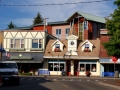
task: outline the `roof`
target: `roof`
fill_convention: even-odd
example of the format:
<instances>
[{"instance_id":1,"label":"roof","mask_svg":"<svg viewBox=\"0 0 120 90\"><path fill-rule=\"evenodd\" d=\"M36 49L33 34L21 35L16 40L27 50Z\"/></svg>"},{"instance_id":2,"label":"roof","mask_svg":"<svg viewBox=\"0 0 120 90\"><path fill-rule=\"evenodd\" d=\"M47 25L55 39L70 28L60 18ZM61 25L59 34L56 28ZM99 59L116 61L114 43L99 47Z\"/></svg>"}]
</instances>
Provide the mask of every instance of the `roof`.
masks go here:
<instances>
[{"instance_id":1,"label":"roof","mask_svg":"<svg viewBox=\"0 0 120 90\"><path fill-rule=\"evenodd\" d=\"M105 23L105 18L103 17L98 16L89 14L87 13L82 12L78 11L76 12L66 20L69 21L70 21L71 18L73 18L79 14L80 15L88 20L97 22L101 23Z\"/></svg>"},{"instance_id":2,"label":"roof","mask_svg":"<svg viewBox=\"0 0 120 90\"><path fill-rule=\"evenodd\" d=\"M30 30L32 28L32 24L31 26L22 27L18 27L5 29L6 30Z\"/></svg>"},{"instance_id":3,"label":"roof","mask_svg":"<svg viewBox=\"0 0 120 90\"><path fill-rule=\"evenodd\" d=\"M82 47L80 45L85 41L82 41L78 40L77 42L78 44L77 48L78 47L77 49L78 57L86 57L84 58L89 57L99 57L100 45L100 40L89 40L94 46L94 48L92 52L84 52L82 51ZM64 44L64 48L62 52L56 52L52 51L52 47L51 44L56 41L54 40L49 40L48 45L47 43L46 49L44 54L44 58L47 57L55 58L53 57L60 55L58 56L63 57L64 56L67 51L68 53L68 40L59 40ZM76 55L75 57L77 57Z\"/></svg>"},{"instance_id":4,"label":"roof","mask_svg":"<svg viewBox=\"0 0 120 90\"><path fill-rule=\"evenodd\" d=\"M68 22L64 21L58 21L54 22L47 22L47 25L58 25L61 24L59 25L64 24L68 24ZM33 25L34 26L44 25L43 21L42 23Z\"/></svg>"}]
</instances>

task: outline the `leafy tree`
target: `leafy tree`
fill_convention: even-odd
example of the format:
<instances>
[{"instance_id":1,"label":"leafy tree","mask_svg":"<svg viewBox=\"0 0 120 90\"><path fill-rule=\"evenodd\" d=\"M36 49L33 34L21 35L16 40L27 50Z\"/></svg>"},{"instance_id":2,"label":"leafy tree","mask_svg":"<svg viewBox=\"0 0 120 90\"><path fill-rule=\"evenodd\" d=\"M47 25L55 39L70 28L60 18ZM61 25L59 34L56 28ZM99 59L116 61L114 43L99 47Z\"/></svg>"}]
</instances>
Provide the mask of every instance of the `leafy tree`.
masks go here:
<instances>
[{"instance_id":1,"label":"leafy tree","mask_svg":"<svg viewBox=\"0 0 120 90\"><path fill-rule=\"evenodd\" d=\"M38 12L36 17L34 18L33 25L37 24L41 24L39 23L43 22L43 19L40 13Z\"/></svg>"},{"instance_id":2,"label":"leafy tree","mask_svg":"<svg viewBox=\"0 0 120 90\"><path fill-rule=\"evenodd\" d=\"M12 20L8 25L9 30L11 28L15 28L16 27L12 22Z\"/></svg>"},{"instance_id":3,"label":"leafy tree","mask_svg":"<svg viewBox=\"0 0 120 90\"><path fill-rule=\"evenodd\" d=\"M110 39L109 42L107 42L103 43L103 45L105 48L109 56L115 56L120 57L120 0L116 0L115 2L114 0L114 6L115 4L118 8L114 10L114 13L110 15L110 18L107 18L106 23L106 27L108 31L108 35L110 35Z\"/></svg>"}]
</instances>

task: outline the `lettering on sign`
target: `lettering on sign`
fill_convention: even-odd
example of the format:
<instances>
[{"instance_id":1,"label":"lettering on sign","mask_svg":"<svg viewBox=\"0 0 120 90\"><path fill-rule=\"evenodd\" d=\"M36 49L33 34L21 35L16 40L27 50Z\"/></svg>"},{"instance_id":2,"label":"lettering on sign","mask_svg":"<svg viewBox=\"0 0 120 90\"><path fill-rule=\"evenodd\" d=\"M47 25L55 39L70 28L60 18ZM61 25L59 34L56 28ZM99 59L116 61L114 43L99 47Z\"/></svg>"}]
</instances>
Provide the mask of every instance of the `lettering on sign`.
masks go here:
<instances>
[{"instance_id":1,"label":"lettering on sign","mask_svg":"<svg viewBox=\"0 0 120 90\"><path fill-rule=\"evenodd\" d=\"M29 56L11 56L10 59L31 59L31 57Z\"/></svg>"}]
</instances>

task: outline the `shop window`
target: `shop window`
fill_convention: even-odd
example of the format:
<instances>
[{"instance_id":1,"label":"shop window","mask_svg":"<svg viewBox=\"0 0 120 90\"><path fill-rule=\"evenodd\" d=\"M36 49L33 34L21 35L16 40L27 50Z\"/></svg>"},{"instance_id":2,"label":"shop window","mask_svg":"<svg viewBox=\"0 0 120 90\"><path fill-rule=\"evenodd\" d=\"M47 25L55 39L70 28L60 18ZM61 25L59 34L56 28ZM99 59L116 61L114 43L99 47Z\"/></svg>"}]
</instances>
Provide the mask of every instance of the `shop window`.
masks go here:
<instances>
[{"instance_id":1,"label":"shop window","mask_svg":"<svg viewBox=\"0 0 120 90\"><path fill-rule=\"evenodd\" d=\"M32 39L32 48L42 48L42 40L40 39Z\"/></svg>"},{"instance_id":2,"label":"shop window","mask_svg":"<svg viewBox=\"0 0 120 90\"><path fill-rule=\"evenodd\" d=\"M11 39L10 45L12 45L9 47L14 48L24 48L24 39Z\"/></svg>"},{"instance_id":3,"label":"shop window","mask_svg":"<svg viewBox=\"0 0 120 90\"><path fill-rule=\"evenodd\" d=\"M60 63L62 62L57 63L53 62L54 63L49 63L48 65L48 69L51 71L61 71L65 69L65 63Z\"/></svg>"},{"instance_id":4,"label":"shop window","mask_svg":"<svg viewBox=\"0 0 120 90\"><path fill-rule=\"evenodd\" d=\"M92 66L91 70L92 72L96 72L96 64L91 64L91 68Z\"/></svg>"},{"instance_id":5,"label":"shop window","mask_svg":"<svg viewBox=\"0 0 120 90\"><path fill-rule=\"evenodd\" d=\"M60 71L64 71L64 64L62 62L60 65Z\"/></svg>"},{"instance_id":6,"label":"shop window","mask_svg":"<svg viewBox=\"0 0 120 90\"><path fill-rule=\"evenodd\" d=\"M49 63L48 67L49 65L49 70L52 71L53 71L53 63Z\"/></svg>"},{"instance_id":7,"label":"shop window","mask_svg":"<svg viewBox=\"0 0 120 90\"><path fill-rule=\"evenodd\" d=\"M59 71L59 64L58 63L54 63L54 71Z\"/></svg>"},{"instance_id":8,"label":"shop window","mask_svg":"<svg viewBox=\"0 0 120 90\"><path fill-rule=\"evenodd\" d=\"M90 64L86 64L86 71L90 71Z\"/></svg>"},{"instance_id":9,"label":"shop window","mask_svg":"<svg viewBox=\"0 0 120 90\"><path fill-rule=\"evenodd\" d=\"M83 72L85 71L85 65L84 64L80 64L80 71Z\"/></svg>"}]
</instances>

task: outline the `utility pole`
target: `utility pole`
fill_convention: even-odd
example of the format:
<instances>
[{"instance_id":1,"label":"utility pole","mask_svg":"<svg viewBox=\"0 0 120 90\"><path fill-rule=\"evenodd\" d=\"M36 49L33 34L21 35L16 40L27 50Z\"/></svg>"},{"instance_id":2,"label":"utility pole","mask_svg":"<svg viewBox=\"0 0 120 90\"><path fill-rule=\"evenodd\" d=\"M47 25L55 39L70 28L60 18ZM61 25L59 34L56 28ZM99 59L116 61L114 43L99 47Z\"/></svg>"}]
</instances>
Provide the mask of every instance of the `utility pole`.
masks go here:
<instances>
[{"instance_id":1,"label":"utility pole","mask_svg":"<svg viewBox=\"0 0 120 90\"><path fill-rule=\"evenodd\" d=\"M44 30L46 30L46 19L50 19L48 18L43 18L44 22Z\"/></svg>"}]
</instances>

